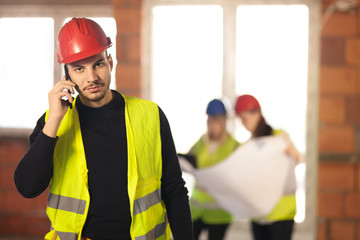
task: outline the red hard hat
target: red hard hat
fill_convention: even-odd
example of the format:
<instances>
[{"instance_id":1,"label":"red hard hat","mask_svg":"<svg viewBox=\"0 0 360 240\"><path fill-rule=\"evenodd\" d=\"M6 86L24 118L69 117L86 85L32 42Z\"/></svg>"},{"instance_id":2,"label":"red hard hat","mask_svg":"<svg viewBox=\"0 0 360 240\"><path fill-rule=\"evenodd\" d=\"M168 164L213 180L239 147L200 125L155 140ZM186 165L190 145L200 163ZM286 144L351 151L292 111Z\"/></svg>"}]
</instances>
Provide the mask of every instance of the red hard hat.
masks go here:
<instances>
[{"instance_id":1,"label":"red hard hat","mask_svg":"<svg viewBox=\"0 0 360 240\"><path fill-rule=\"evenodd\" d=\"M57 57L59 63L69 63L77 61L92 56L101 52L105 50L112 45L110 38L106 36L103 30L95 21L85 18L73 18L63 26L59 33L58 40L58 50Z\"/></svg>"},{"instance_id":2,"label":"red hard hat","mask_svg":"<svg viewBox=\"0 0 360 240\"><path fill-rule=\"evenodd\" d=\"M236 113L238 114L244 111L253 110L257 110L261 108L259 103L256 98L251 95L242 95L237 98L235 108Z\"/></svg>"}]
</instances>

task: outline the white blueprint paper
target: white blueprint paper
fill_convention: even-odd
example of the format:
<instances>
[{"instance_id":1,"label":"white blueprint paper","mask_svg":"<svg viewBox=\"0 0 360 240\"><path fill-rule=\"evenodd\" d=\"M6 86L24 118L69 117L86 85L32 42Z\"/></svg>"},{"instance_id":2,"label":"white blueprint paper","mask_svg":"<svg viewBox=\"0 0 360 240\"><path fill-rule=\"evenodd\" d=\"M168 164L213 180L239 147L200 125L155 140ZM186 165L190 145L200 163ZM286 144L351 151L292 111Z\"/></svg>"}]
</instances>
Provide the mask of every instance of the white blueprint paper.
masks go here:
<instances>
[{"instance_id":1,"label":"white blueprint paper","mask_svg":"<svg viewBox=\"0 0 360 240\"><path fill-rule=\"evenodd\" d=\"M219 205L230 212L239 219L258 217L268 215L284 193L289 189L295 189L295 182L294 173L289 175L289 171L294 171L294 160L284 153L287 143L281 136L270 136L253 139L237 148L231 155L220 163L207 168L193 170L188 167L187 170L195 176L198 186L202 188L212 195L217 201ZM289 177L291 181L289 185Z\"/></svg>"}]
</instances>

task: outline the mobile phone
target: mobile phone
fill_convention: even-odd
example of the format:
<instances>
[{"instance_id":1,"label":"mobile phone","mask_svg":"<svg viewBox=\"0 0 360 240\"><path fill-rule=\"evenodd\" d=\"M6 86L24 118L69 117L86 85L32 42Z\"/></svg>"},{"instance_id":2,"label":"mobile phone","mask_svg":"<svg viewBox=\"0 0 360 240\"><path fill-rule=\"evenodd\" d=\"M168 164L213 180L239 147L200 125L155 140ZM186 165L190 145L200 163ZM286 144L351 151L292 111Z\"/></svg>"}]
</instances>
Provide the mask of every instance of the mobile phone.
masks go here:
<instances>
[{"instance_id":1,"label":"mobile phone","mask_svg":"<svg viewBox=\"0 0 360 240\"><path fill-rule=\"evenodd\" d=\"M65 76L66 80L71 81L68 71L67 65L65 63L64 68ZM69 106L71 110L72 108L72 104L68 101L70 100L66 100L66 101ZM71 95L71 94L70 90L67 90L70 95Z\"/></svg>"}]
</instances>

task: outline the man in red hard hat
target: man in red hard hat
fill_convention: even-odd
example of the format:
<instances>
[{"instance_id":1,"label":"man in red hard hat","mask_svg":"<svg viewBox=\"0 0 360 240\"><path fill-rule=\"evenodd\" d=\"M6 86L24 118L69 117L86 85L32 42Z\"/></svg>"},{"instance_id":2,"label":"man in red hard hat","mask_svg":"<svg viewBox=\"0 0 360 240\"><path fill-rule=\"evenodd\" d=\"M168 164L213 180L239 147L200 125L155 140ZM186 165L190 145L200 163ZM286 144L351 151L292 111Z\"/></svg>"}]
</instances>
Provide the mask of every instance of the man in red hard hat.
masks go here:
<instances>
[{"instance_id":1,"label":"man in red hard hat","mask_svg":"<svg viewBox=\"0 0 360 240\"><path fill-rule=\"evenodd\" d=\"M14 178L17 189L25 198L32 198L41 194L49 185L49 197L46 211L51 223L50 232L46 234L45 239L58 240L128 240L132 239L141 240L170 239L172 234L175 240L188 240L193 238L191 216L188 201L187 190L184 185L169 125L165 115L155 103L124 95L109 88L113 63L112 57L106 51L111 45L111 41L96 22L85 18L74 18L63 26L58 36L58 61L64 65L66 76L54 86L48 95L49 101L49 109L38 121L30 137L30 145L27 152L20 161L14 173ZM73 99L74 87L79 94Z\"/></svg>"}]
</instances>

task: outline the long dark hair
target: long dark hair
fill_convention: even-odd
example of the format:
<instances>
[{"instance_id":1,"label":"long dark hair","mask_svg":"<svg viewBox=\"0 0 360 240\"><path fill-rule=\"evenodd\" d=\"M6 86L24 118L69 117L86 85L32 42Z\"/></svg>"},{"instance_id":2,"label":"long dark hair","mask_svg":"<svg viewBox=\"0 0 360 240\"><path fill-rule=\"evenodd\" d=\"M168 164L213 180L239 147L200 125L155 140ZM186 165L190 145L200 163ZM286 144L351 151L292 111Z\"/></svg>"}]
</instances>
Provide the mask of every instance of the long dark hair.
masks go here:
<instances>
[{"instance_id":1,"label":"long dark hair","mask_svg":"<svg viewBox=\"0 0 360 240\"><path fill-rule=\"evenodd\" d=\"M268 136L272 135L273 131L273 128L268 124L260 111L261 117L258 123L257 127L255 131L252 135L252 137L256 138L257 137ZM259 111L258 109L257 111Z\"/></svg>"}]
</instances>

